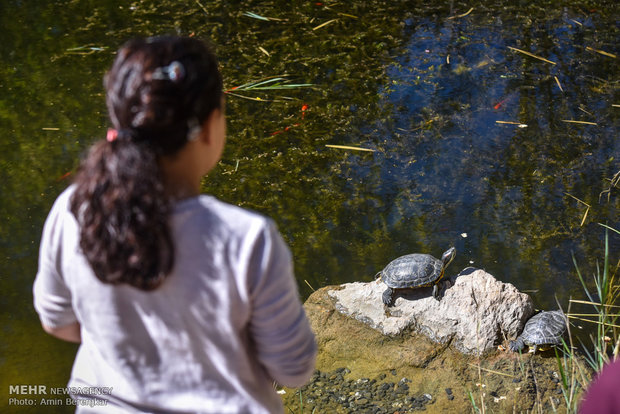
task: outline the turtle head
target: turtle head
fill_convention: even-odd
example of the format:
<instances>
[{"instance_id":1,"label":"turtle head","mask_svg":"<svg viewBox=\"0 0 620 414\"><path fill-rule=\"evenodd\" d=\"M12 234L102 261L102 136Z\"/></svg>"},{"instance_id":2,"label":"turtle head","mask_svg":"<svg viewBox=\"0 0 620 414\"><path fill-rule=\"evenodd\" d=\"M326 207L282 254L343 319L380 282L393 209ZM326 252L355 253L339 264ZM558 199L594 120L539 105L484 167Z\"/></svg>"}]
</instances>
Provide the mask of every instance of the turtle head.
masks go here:
<instances>
[{"instance_id":1,"label":"turtle head","mask_svg":"<svg viewBox=\"0 0 620 414\"><path fill-rule=\"evenodd\" d=\"M456 254L456 250L453 246L443 253L442 258L442 260L444 268L448 266L454 258Z\"/></svg>"},{"instance_id":2,"label":"turtle head","mask_svg":"<svg viewBox=\"0 0 620 414\"><path fill-rule=\"evenodd\" d=\"M525 346L525 344L522 338L518 337L515 341L510 341L509 344L509 349L514 352L517 352L522 351Z\"/></svg>"}]
</instances>

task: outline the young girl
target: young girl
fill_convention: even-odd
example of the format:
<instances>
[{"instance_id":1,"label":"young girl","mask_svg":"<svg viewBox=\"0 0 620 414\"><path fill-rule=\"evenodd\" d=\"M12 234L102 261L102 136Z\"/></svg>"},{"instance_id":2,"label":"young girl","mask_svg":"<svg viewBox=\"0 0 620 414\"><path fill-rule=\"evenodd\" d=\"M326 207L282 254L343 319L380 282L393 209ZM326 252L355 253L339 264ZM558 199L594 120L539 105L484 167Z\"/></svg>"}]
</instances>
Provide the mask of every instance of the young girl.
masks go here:
<instances>
[{"instance_id":1,"label":"young girl","mask_svg":"<svg viewBox=\"0 0 620 414\"><path fill-rule=\"evenodd\" d=\"M292 387L304 385L313 372L317 347L297 293L290 252L270 219L200 194L200 181L221 158L226 133L222 82L213 53L201 42L192 38L161 37L131 41L122 47L105 81L108 111L114 128L108 131L107 140L95 143L81 167L74 184L58 197L46 221L42 237L38 272L34 285L34 303L45 331L62 339L80 343L69 383L79 411L92 408L98 412L134 412L275 413L284 410L272 382Z\"/></svg>"}]
</instances>

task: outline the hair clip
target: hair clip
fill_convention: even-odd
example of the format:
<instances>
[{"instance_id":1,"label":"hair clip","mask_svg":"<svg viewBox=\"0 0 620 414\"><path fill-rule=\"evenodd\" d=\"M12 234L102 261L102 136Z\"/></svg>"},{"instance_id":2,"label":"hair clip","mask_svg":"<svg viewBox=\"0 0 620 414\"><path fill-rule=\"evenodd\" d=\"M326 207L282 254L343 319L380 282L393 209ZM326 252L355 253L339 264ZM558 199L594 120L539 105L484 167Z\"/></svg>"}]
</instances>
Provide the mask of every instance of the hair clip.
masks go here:
<instances>
[{"instance_id":1,"label":"hair clip","mask_svg":"<svg viewBox=\"0 0 620 414\"><path fill-rule=\"evenodd\" d=\"M202 130L202 127L199 122L196 118L192 118L188 120L188 128L187 139L188 141L192 141L196 140L199 136Z\"/></svg>"},{"instance_id":2,"label":"hair clip","mask_svg":"<svg viewBox=\"0 0 620 414\"><path fill-rule=\"evenodd\" d=\"M159 67L154 70L152 74L152 79L163 80L169 80L176 83L182 80L185 76L185 71L184 67L181 63L177 61L173 61L167 66Z\"/></svg>"}]
</instances>

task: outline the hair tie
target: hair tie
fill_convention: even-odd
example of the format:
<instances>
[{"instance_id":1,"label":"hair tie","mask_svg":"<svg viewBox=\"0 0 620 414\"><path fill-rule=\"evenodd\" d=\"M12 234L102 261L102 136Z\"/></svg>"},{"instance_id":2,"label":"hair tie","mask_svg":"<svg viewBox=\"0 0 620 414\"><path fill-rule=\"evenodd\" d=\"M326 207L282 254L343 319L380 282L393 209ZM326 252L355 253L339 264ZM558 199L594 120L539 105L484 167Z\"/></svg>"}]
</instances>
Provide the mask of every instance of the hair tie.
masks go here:
<instances>
[{"instance_id":1,"label":"hair tie","mask_svg":"<svg viewBox=\"0 0 620 414\"><path fill-rule=\"evenodd\" d=\"M163 80L169 80L175 83L180 82L185 76L185 68L181 63L177 61L173 61L167 66L159 67L154 70L152 74L152 79Z\"/></svg>"},{"instance_id":2,"label":"hair tie","mask_svg":"<svg viewBox=\"0 0 620 414\"><path fill-rule=\"evenodd\" d=\"M109 128L107 131L107 133L106 140L109 142L114 142L118 137L118 132L117 130L113 128Z\"/></svg>"}]
</instances>

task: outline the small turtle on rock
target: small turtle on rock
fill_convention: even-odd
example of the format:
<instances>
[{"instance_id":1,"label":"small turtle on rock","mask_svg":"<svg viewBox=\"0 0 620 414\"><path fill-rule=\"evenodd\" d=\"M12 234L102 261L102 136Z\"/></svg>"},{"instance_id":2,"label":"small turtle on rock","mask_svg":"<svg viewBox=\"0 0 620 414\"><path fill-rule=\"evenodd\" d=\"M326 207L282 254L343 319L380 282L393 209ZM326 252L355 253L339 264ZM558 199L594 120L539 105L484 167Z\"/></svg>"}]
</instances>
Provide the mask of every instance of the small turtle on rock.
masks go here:
<instances>
[{"instance_id":1,"label":"small turtle on rock","mask_svg":"<svg viewBox=\"0 0 620 414\"><path fill-rule=\"evenodd\" d=\"M435 299L439 300L439 291L438 284L443 277L446 268L456 255L456 249L452 247L443 253L441 261L428 254L411 254L400 257L390 262L382 271L377 274L387 286L382 296L383 303L388 306L393 306L395 290L433 286L432 294Z\"/></svg>"},{"instance_id":2,"label":"small turtle on rock","mask_svg":"<svg viewBox=\"0 0 620 414\"><path fill-rule=\"evenodd\" d=\"M566 329L566 317L560 309L556 311L544 311L537 314L530 318L526 323L522 333L515 341L510 341L509 346L510 350L514 352L520 351L526 346L534 348L529 351L535 353L538 347L545 345L556 346L561 344L561 339Z\"/></svg>"}]
</instances>

